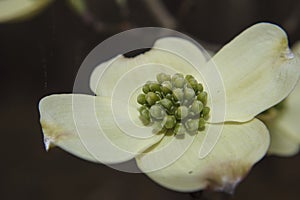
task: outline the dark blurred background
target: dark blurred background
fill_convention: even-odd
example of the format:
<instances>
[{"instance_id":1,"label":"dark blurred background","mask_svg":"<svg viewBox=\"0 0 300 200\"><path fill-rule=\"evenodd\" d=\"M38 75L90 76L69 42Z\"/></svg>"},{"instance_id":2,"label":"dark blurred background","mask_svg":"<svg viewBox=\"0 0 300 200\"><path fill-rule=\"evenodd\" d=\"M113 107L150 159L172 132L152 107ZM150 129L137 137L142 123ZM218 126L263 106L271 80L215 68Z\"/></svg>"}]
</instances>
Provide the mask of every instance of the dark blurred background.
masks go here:
<instances>
[{"instance_id":1,"label":"dark blurred background","mask_svg":"<svg viewBox=\"0 0 300 200\"><path fill-rule=\"evenodd\" d=\"M300 2L296 0L169 0L160 1L166 12L157 13L153 2L145 0L128 0L126 4L119 4L111 0L86 0L88 10L82 13L71 8L67 2L62 0L56 0L40 13L32 18L25 21L0 24L0 53L1 129L1 176L0 199L42 199L46 200L59 199L88 200L105 199L109 200L130 199L161 200L165 199L180 200L188 200L193 198L188 194L175 192L162 188L142 174L127 174L101 165L90 163L72 156L58 148L54 148L48 153L44 150L37 106L40 99L44 96L54 93L71 93L76 74L83 60L94 47L107 38L119 32L133 27L154 26L162 26L178 30L191 36L197 40L206 42L211 50L216 50L246 28L257 22L266 21L275 23L283 27L287 31L291 44L300 39ZM298 199L300 195L300 154L291 158L267 157L257 164L243 182L238 186L232 199L274 199Z\"/></svg>"}]
</instances>

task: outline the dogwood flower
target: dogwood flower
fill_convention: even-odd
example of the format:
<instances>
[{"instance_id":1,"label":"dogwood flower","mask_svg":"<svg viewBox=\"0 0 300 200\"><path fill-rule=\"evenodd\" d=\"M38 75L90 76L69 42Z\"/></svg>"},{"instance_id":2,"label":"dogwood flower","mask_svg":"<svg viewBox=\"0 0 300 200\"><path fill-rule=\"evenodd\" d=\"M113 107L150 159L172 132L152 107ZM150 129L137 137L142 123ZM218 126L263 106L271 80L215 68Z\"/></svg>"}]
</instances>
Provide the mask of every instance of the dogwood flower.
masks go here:
<instances>
[{"instance_id":1,"label":"dogwood flower","mask_svg":"<svg viewBox=\"0 0 300 200\"><path fill-rule=\"evenodd\" d=\"M53 0L34 0L36 1L30 0L2 0L4 1L0 1L0 22L13 21L27 18L36 14L48 5Z\"/></svg>"},{"instance_id":2,"label":"dogwood flower","mask_svg":"<svg viewBox=\"0 0 300 200\"><path fill-rule=\"evenodd\" d=\"M286 99L278 105L270 109L259 116L260 119L263 120L269 129L271 137L271 141L269 149L267 153L271 155L286 156L291 156L296 154L299 152L300 142L299 122L300 110L300 85L299 82L293 91ZM300 41L294 45L292 49L296 56L300 57Z\"/></svg>"},{"instance_id":3,"label":"dogwood flower","mask_svg":"<svg viewBox=\"0 0 300 200\"><path fill-rule=\"evenodd\" d=\"M71 153L86 160L108 164L120 163L135 158L139 169L157 183L172 190L187 192L205 189L221 190L231 192L249 171L253 165L261 159L267 151L270 140L268 130L262 122L255 118L256 115L280 102L288 95L295 85L299 76L299 61L290 50L285 32L277 26L266 23L261 23L251 27L243 32L222 48L211 60L207 61L201 50L193 43L182 38L170 37L158 39L150 51L132 58L127 58L121 55L99 65L92 73L90 85L96 96L79 94L60 94L47 96L40 101L39 107L46 148L52 145L58 146ZM223 88L211 79L211 75L219 76L220 74ZM211 136L218 136L215 144L205 138ZM209 149L208 154L201 154L201 148ZM217 71L213 71L211 66L216 66Z\"/></svg>"}]
</instances>

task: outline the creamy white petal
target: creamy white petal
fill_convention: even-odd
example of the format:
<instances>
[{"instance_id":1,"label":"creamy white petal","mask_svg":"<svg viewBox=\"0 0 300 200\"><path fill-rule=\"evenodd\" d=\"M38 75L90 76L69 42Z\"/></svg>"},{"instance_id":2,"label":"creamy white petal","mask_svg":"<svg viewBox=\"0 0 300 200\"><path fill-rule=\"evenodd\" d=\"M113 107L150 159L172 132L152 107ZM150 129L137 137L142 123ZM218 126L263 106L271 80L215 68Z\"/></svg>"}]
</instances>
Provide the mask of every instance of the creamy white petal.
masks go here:
<instances>
[{"instance_id":1,"label":"creamy white petal","mask_svg":"<svg viewBox=\"0 0 300 200\"><path fill-rule=\"evenodd\" d=\"M287 156L291 156L296 154L299 152L300 144L300 133L299 129L300 127L299 123L300 109L300 84L298 83L296 87L293 91L288 97L282 104L282 109L276 111L274 120L266 120L266 123L270 131L271 137L271 143L268 152L270 155ZM292 49L296 56L300 56L300 42L293 45Z\"/></svg>"},{"instance_id":2,"label":"creamy white petal","mask_svg":"<svg viewBox=\"0 0 300 200\"><path fill-rule=\"evenodd\" d=\"M277 118L276 124L281 127L281 129L285 130L300 144L300 93L300 85L299 82L294 90L288 97L284 102L283 107L284 105L282 112L279 112L279 116Z\"/></svg>"},{"instance_id":3,"label":"creamy white petal","mask_svg":"<svg viewBox=\"0 0 300 200\"><path fill-rule=\"evenodd\" d=\"M300 65L299 58L293 55L288 46L287 36L282 29L275 25L265 23L261 23L253 26L246 30L221 49L213 58L213 60L219 69L224 81L226 96L226 121L246 121L251 119L259 113L278 103L286 97L291 91L295 85L299 77Z\"/></svg>"},{"instance_id":4,"label":"creamy white petal","mask_svg":"<svg viewBox=\"0 0 300 200\"><path fill-rule=\"evenodd\" d=\"M292 92L284 102L284 106L285 106L283 111L278 118L278 125L282 127L283 127L290 132L291 136L295 138L298 142L300 144L300 93L300 83L298 80L298 84ZM298 58L300 59L300 42L297 42L297 43L293 45L293 50ZM300 68L300 63L299 66Z\"/></svg>"},{"instance_id":5,"label":"creamy white petal","mask_svg":"<svg viewBox=\"0 0 300 200\"><path fill-rule=\"evenodd\" d=\"M264 156L269 146L269 134L267 129L263 123L256 119L251 120L253 121L241 124L225 124L219 140L210 153L205 158L199 159L199 151L203 142L206 133L200 132L195 139L193 143L181 157L173 163L166 167L158 170L145 173L153 180L163 186L172 190L188 192L204 189L223 190L221 191L232 192L241 179L248 173L252 166ZM137 157L136 160L139 167L142 171L150 171L149 166L153 166L153 163L158 162L172 156L172 154L165 154L161 153L151 159L147 159L147 154ZM214 124L210 126L222 126Z\"/></svg>"},{"instance_id":6,"label":"creamy white petal","mask_svg":"<svg viewBox=\"0 0 300 200\"><path fill-rule=\"evenodd\" d=\"M290 130L285 129L285 127L282 127L275 122L270 126L269 127L271 139L270 148L269 146L268 153L269 155L288 156L292 156L298 153L299 151L300 145L300 141L295 138L291 135L294 135L288 131Z\"/></svg>"},{"instance_id":7,"label":"creamy white petal","mask_svg":"<svg viewBox=\"0 0 300 200\"><path fill-rule=\"evenodd\" d=\"M157 40L154 45L154 49L155 48L171 52L179 56L183 59L184 59L195 67L199 67L200 68L202 64L206 63L210 58L210 54L198 43L195 41L190 40L177 37L165 37L167 38L162 38Z\"/></svg>"},{"instance_id":8,"label":"creamy white petal","mask_svg":"<svg viewBox=\"0 0 300 200\"><path fill-rule=\"evenodd\" d=\"M28 17L33 15L42 10L45 6L49 4L52 0L1 0L0 3L0 22L4 22L9 21L16 20Z\"/></svg>"},{"instance_id":9,"label":"creamy white petal","mask_svg":"<svg viewBox=\"0 0 300 200\"><path fill-rule=\"evenodd\" d=\"M273 121L268 121L267 124L270 129L271 139L271 143L269 151L269 154L277 155L282 156L290 156L294 155L299 152L300 144L300 86L299 82L294 90L283 103L284 108L283 106L282 110L279 110L278 115Z\"/></svg>"},{"instance_id":10,"label":"creamy white petal","mask_svg":"<svg viewBox=\"0 0 300 200\"><path fill-rule=\"evenodd\" d=\"M107 97L98 97L87 95L71 94L49 95L40 101L39 107L41 118L40 117L46 145L52 144L58 146L67 151L81 158L91 161L107 164L124 162L132 158L138 153L144 150L150 146L158 142L162 137L162 135L152 135L151 137L134 137L122 131L117 123L122 123L131 122L127 115L122 118L114 118L112 109L111 99ZM143 132L151 132L151 129L144 127ZM145 133L140 133L143 136Z\"/></svg>"},{"instance_id":11,"label":"creamy white petal","mask_svg":"<svg viewBox=\"0 0 300 200\"><path fill-rule=\"evenodd\" d=\"M121 79L123 75L129 72L133 69L142 66L148 66L150 71L152 65L158 65L162 68L171 68L176 72L180 72L186 74L191 74L195 76L197 80L203 82L203 79L200 74L199 71L200 66L203 66L206 61L208 55L201 49L194 44L184 39L172 37L168 37L157 40L152 49L149 51L132 58L125 58L122 54L110 60L103 63L96 67L91 76L90 85L91 89L98 95L107 96L112 96L112 91L117 82ZM156 78L154 77L148 76L148 80L152 80ZM155 73L159 73L161 71L155 71Z\"/></svg>"}]
</instances>

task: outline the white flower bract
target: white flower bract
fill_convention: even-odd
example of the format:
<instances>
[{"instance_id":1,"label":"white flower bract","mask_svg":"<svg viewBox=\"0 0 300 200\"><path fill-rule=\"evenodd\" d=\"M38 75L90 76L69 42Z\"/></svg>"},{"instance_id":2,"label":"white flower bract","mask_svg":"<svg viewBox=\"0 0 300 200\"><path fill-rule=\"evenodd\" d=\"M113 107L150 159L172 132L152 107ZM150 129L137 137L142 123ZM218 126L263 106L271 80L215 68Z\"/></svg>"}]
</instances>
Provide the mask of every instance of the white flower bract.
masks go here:
<instances>
[{"instance_id":1,"label":"white flower bract","mask_svg":"<svg viewBox=\"0 0 300 200\"><path fill-rule=\"evenodd\" d=\"M40 102L39 107L44 137L54 145L58 146L77 156L90 161L100 162L106 164L123 162L135 158L139 168L153 180L163 186L174 190L187 192L205 189L223 190L229 192L238 184L249 171L253 165L263 157L268 149L270 140L268 130L262 122L255 118L256 115L280 102L291 92L299 77L299 59L289 52L287 37L284 31L276 25L261 23L253 26L243 32L222 48L211 60L207 60L202 51L193 43L185 39L174 37L169 37L158 39L151 50L133 58L127 58L121 55L99 65L92 74L90 85L96 96L76 94L67 94L53 95L43 98ZM207 88L210 96L208 104L212 109L212 117L209 122L208 128L193 137L189 135L179 138L172 136L152 133L152 128L143 126L138 118L136 98L144 82L153 79L160 72L172 74L177 72L192 75ZM204 157L199 156L199 150L208 134L215 134L211 130L221 127L222 132L217 142L208 155ZM216 66L224 85L225 103L219 90L200 73L202 69L209 73L212 65ZM216 116L224 104L227 112ZM122 111L124 107L128 107L129 117Z\"/></svg>"}]
</instances>

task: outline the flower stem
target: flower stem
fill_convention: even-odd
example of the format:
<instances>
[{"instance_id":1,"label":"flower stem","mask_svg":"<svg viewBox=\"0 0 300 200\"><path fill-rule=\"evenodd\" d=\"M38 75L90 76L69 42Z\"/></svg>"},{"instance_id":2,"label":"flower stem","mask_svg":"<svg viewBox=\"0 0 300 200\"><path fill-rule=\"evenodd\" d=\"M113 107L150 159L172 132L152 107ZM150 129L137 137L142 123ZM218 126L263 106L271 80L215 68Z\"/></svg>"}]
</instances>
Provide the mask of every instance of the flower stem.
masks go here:
<instances>
[{"instance_id":1,"label":"flower stem","mask_svg":"<svg viewBox=\"0 0 300 200\"><path fill-rule=\"evenodd\" d=\"M161 26L166 28L175 29L177 25L177 21L176 20L168 10L163 3L159 0L144 0L144 2L147 6L150 11L151 11L153 15L160 24Z\"/></svg>"}]
</instances>

